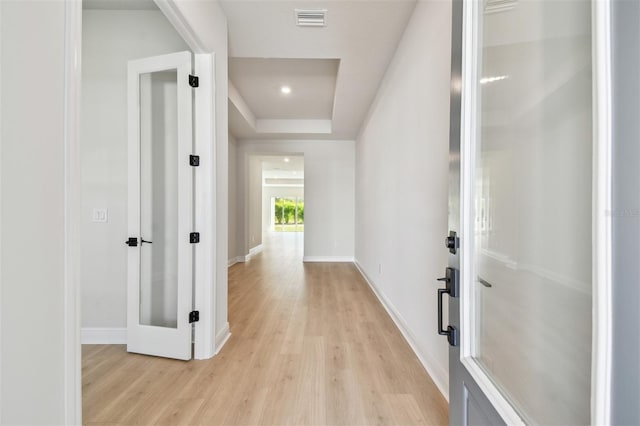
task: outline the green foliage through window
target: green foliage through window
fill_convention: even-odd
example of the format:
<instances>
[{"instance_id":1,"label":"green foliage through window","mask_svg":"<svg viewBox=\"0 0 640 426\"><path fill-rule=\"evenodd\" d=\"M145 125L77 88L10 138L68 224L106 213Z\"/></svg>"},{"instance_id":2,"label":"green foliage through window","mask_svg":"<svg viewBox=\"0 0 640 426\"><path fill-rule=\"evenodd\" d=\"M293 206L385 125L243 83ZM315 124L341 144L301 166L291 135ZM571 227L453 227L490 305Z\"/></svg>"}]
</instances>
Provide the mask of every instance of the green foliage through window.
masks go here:
<instances>
[{"instance_id":1,"label":"green foliage through window","mask_svg":"<svg viewBox=\"0 0 640 426\"><path fill-rule=\"evenodd\" d=\"M291 232L302 231L304 222L304 199L275 198L274 205L275 209L274 214L273 221L276 226L274 230L279 231Z\"/></svg>"}]
</instances>

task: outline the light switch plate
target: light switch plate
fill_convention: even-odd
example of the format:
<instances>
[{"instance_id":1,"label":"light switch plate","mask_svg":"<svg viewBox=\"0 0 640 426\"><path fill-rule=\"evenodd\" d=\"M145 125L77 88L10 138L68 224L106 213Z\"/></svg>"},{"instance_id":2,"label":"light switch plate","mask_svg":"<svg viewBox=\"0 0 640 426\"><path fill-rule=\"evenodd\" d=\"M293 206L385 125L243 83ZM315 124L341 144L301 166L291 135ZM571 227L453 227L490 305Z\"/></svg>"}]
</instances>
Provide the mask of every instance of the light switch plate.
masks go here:
<instances>
[{"instance_id":1,"label":"light switch plate","mask_svg":"<svg viewBox=\"0 0 640 426\"><path fill-rule=\"evenodd\" d=\"M108 209L104 208L94 208L92 214L92 222L99 223L104 223L108 222Z\"/></svg>"}]
</instances>

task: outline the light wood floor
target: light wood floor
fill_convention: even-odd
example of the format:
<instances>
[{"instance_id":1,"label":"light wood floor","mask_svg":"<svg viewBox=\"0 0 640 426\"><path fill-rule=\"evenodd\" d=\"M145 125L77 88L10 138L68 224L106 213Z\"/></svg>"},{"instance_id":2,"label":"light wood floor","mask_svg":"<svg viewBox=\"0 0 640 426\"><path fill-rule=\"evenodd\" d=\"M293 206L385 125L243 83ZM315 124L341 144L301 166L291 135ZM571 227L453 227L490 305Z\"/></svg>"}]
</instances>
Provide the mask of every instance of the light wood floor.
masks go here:
<instances>
[{"instance_id":1,"label":"light wood floor","mask_svg":"<svg viewBox=\"0 0 640 426\"><path fill-rule=\"evenodd\" d=\"M163 424L312 425L448 424L447 403L353 264L344 263L301 263L302 238L293 234L271 236L265 250L247 263L234 265L229 271L229 318L232 336L219 354L211 360L186 362L125 353L125 347L120 345L83 345L83 419L86 424Z\"/></svg>"}]
</instances>

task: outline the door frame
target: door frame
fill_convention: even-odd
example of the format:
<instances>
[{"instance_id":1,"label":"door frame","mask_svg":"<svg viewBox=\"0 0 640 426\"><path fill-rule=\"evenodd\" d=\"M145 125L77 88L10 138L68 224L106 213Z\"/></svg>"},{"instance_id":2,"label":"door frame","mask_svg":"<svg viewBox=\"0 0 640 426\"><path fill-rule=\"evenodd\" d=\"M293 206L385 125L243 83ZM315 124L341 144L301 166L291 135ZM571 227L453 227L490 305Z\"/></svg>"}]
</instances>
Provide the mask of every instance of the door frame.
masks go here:
<instances>
[{"instance_id":1,"label":"door frame","mask_svg":"<svg viewBox=\"0 0 640 426\"><path fill-rule=\"evenodd\" d=\"M63 403L65 424L82 424L81 324L80 275L80 238L81 210L80 197L81 191L80 126L82 69L82 1L72 0L63 0L65 4L64 65L65 80L64 85L64 162L65 180L64 247L65 261L64 265L63 296L65 309L64 326L64 363L63 367L64 387ZM217 260L216 245L216 190L217 182L215 149L217 142L215 115L215 52L205 49L205 44L175 5L177 0L154 0L161 11L182 37L193 53L195 72L201 76L199 89L194 92L194 122L195 154L200 155L201 162L195 182L200 201L195 213L195 222L202 237L195 255L198 267L194 270L196 309L200 310L200 322L196 323L194 338L194 359L207 359L215 355L229 335L228 330L223 341L216 342L214 334L216 329Z\"/></svg>"},{"instance_id":2,"label":"door frame","mask_svg":"<svg viewBox=\"0 0 640 426\"><path fill-rule=\"evenodd\" d=\"M611 395L612 287L611 255L612 249L611 215L612 185L611 77L610 0L593 0L592 5L593 132L592 229L593 237L592 260L592 355L591 378L591 424L608 424L610 418ZM469 198L472 187L474 150L472 142L476 125L477 74L479 57L477 30L477 21L482 5L482 0L454 0L463 2L462 29L452 29L462 33L462 79L460 83L461 101L461 140L460 213L463 235L472 235L470 227L473 222L473 206L465 202ZM460 361L507 424L521 424L522 420L516 412L472 357L472 338L468 332L462 334L460 345ZM461 244L461 273L460 278L462 294L460 305L460 323L465 330L470 330L474 318L471 306L464 301L472 300L472 286L467 283L474 278L468 276L473 259L472 246Z\"/></svg>"},{"instance_id":3,"label":"door frame","mask_svg":"<svg viewBox=\"0 0 640 426\"><path fill-rule=\"evenodd\" d=\"M205 44L186 20L175 4L176 0L154 0L158 7L192 51L194 58L193 66L195 74L201 76L198 87L194 92L194 128L193 133L195 154L200 156L200 165L195 175L194 185L197 196L194 212L196 230L203 236L194 253L195 266L194 273L194 310L200 311L200 321L194 325L194 359L208 359L214 356L218 350L215 337L216 323L215 313L217 288L216 271L216 262L210 259L217 259L215 222L217 222L216 207L217 203L216 190L217 183L215 147L217 142L216 137L215 106L213 101L215 97L215 53L206 51Z\"/></svg>"}]
</instances>

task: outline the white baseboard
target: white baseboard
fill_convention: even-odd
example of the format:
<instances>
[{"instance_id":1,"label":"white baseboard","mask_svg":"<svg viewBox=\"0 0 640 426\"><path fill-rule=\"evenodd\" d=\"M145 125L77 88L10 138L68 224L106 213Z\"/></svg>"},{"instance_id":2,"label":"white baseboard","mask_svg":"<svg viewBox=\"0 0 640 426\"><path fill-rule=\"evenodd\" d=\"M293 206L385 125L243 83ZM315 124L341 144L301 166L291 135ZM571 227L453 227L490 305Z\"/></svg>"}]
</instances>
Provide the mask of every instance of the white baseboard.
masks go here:
<instances>
[{"instance_id":1,"label":"white baseboard","mask_svg":"<svg viewBox=\"0 0 640 426\"><path fill-rule=\"evenodd\" d=\"M418 341L399 312L380 290L379 291L374 283L365 272L357 260L355 260L354 264L374 293L398 328L405 339L427 372L447 401L449 401L449 379L447 371L439 367L431 355L421 350Z\"/></svg>"},{"instance_id":2,"label":"white baseboard","mask_svg":"<svg viewBox=\"0 0 640 426\"><path fill-rule=\"evenodd\" d=\"M303 256L303 262L354 262L354 258L347 256Z\"/></svg>"},{"instance_id":3,"label":"white baseboard","mask_svg":"<svg viewBox=\"0 0 640 426\"><path fill-rule=\"evenodd\" d=\"M237 263L244 263L249 261L251 257L252 257L263 251L264 246L261 244L251 249L250 249L249 253L243 256L239 256L232 258L228 260L228 267L230 267L236 264Z\"/></svg>"},{"instance_id":4,"label":"white baseboard","mask_svg":"<svg viewBox=\"0 0 640 426\"><path fill-rule=\"evenodd\" d=\"M81 344L127 344L127 328L81 328Z\"/></svg>"},{"instance_id":5,"label":"white baseboard","mask_svg":"<svg viewBox=\"0 0 640 426\"><path fill-rule=\"evenodd\" d=\"M231 336L229 325L228 321L223 328L217 333L215 340L215 354L218 354L223 347L229 339Z\"/></svg>"},{"instance_id":6,"label":"white baseboard","mask_svg":"<svg viewBox=\"0 0 640 426\"><path fill-rule=\"evenodd\" d=\"M81 344L127 344L127 328L81 328ZM215 341L215 353L218 353L226 343L231 336L229 325L228 321L223 328L216 336Z\"/></svg>"},{"instance_id":7,"label":"white baseboard","mask_svg":"<svg viewBox=\"0 0 640 426\"><path fill-rule=\"evenodd\" d=\"M239 256L229 259L228 263L228 267L230 267L236 264L237 263L243 263L247 261L246 256Z\"/></svg>"},{"instance_id":8,"label":"white baseboard","mask_svg":"<svg viewBox=\"0 0 640 426\"><path fill-rule=\"evenodd\" d=\"M262 252L264 247L263 244L260 244L250 249L249 254L250 257Z\"/></svg>"}]
</instances>

